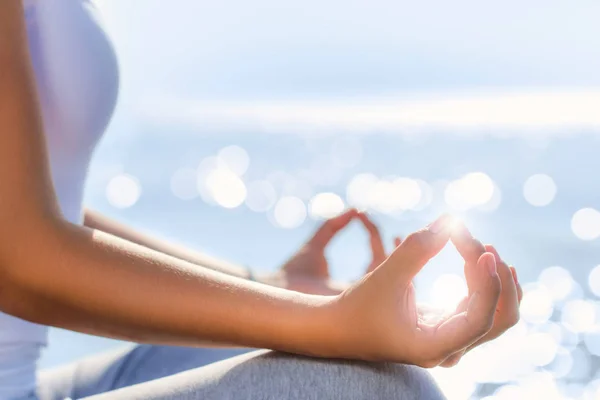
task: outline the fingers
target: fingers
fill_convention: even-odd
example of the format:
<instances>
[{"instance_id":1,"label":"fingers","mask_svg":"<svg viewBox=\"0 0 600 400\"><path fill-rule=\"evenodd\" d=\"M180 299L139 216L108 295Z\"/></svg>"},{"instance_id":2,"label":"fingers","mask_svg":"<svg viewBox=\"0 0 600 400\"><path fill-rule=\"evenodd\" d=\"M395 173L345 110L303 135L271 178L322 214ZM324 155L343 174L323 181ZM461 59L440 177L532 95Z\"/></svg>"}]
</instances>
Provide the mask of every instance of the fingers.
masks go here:
<instances>
[{"instance_id":1,"label":"fingers","mask_svg":"<svg viewBox=\"0 0 600 400\"><path fill-rule=\"evenodd\" d=\"M510 267L503 261L495 248L491 245L485 245L486 251L494 255L501 284L501 291L492 329L484 336L471 345L466 349L454 354L445 360L441 365L443 367L451 367L457 364L465 353L482 344L498 337L517 323L519 319L519 305L522 298L522 290L516 276L516 271L514 267ZM464 300L457 308L457 312L466 311L466 304Z\"/></svg>"},{"instance_id":2,"label":"fingers","mask_svg":"<svg viewBox=\"0 0 600 400\"><path fill-rule=\"evenodd\" d=\"M463 222L457 222L452 230L451 240L454 245L465 261L467 263L476 264L480 257L486 251L484 245L473 237Z\"/></svg>"},{"instance_id":3,"label":"fingers","mask_svg":"<svg viewBox=\"0 0 600 400\"><path fill-rule=\"evenodd\" d=\"M394 240L394 246L395 248L401 245L402 241L402 238L400 237L395 237Z\"/></svg>"},{"instance_id":4,"label":"fingers","mask_svg":"<svg viewBox=\"0 0 600 400\"><path fill-rule=\"evenodd\" d=\"M478 275L475 270L477 267L477 263L480 258L486 251L485 247L481 242L474 238L466 227L463 222L457 222L452 230L451 240L454 245L465 261L465 265L464 269L466 281L469 289L469 296L473 293Z\"/></svg>"},{"instance_id":5,"label":"fingers","mask_svg":"<svg viewBox=\"0 0 600 400\"><path fill-rule=\"evenodd\" d=\"M387 258L384 246L378 227L371 220L365 212L358 213L358 217L368 232L372 254L372 265L379 265Z\"/></svg>"},{"instance_id":6,"label":"fingers","mask_svg":"<svg viewBox=\"0 0 600 400\"><path fill-rule=\"evenodd\" d=\"M497 270L501 281L502 289L499 299L499 303L498 307L499 311L495 321L496 337L517 323L519 318L519 300L517 287L513 273L506 263L502 260L499 254L494 247L490 245L485 245L486 250L494 255L497 266Z\"/></svg>"},{"instance_id":7,"label":"fingers","mask_svg":"<svg viewBox=\"0 0 600 400\"><path fill-rule=\"evenodd\" d=\"M431 342L426 345L429 357L433 359L444 360L449 356L467 348L488 332L492 327L501 291L501 283L496 267L496 263L494 255L490 253L485 253L479 258L475 271L478 275L476 279L477 284L473 293L469 299L466 312L458 313L451 317L435 329Z\"/></svg>"},{"instance_id":8,"label":"fingers","mask_svg":"<svg viewBox=\"0 0 600 400\"><path fill-rule=\"evenodd\" d=\"M449 215L444 215L427 227L408 236L395 250L384 265L386 270L402 279L409 281L417 274L430 259L439 253L448 242L450 234L449 233L452 219Z\"/></svg>"},{"instance_id":9,"label":"fingers","mask_svg":"<svg viewBox=\"0 0 600 400\"><path fill-rule=\"evenodd\" d=\"M317 230L309 241L309 243L317 246L324 247L328 244L337 233L345 227L356 217L358 213L356 209L352 208L343 213L324 222Z\"/></svg>"},{"instance_id":10,"label":"fingers","mask_svg":"<svg viewBox=\"0 0 600 400\"><path fill-rule=\"evenodd\" d=\"M496 261L498 274L500 278L502 287L499 299L493 327L488 334L469 347L468 351L484 343L492 340L498 337L517 323L519 319L519 303L520 305L519 294L520 286L514 278L513 272L501 258L496 249L490 245L485 246L487 251L494 255Z\"/></svg>"}]
</instances>

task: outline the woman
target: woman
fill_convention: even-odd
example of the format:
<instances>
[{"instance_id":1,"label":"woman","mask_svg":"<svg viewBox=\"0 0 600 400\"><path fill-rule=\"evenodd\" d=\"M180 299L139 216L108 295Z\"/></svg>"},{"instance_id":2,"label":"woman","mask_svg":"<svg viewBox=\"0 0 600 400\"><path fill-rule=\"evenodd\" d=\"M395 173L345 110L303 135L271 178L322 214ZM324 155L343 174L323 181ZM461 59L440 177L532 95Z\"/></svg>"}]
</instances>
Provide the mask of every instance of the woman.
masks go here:
<instances>
[{"instance_id":1,"label":"woman","mask_svg":"<svg viewBox=\"0 0 600 400\"><path fill-rule=\"evenodd\" d=\"M88 225L115 231L116 236L80 225L83 185L92 150L110 118L117 94L117 69L114 55L88 0L4 0L0 2L0 310L4 313L0 320L0 395L5 399L77 397L143 399L224 398L439 398L443 397L422 370L390 362L428 367L454 365L466 351L501 334L517 321L520 290L516 276L491 247L484 247L461 225L450 230L451 221L446 216L410 236L361 280L337 295L325 296L285 290L231 276L243 274L230 268L219 272L192 263L195 257L178 253L89 215ZM171 375L206 363L211 354L215 360L224 357L224 351L142 346L126 354L109 355L48 374L36 384L35 367L48 325L143 343L197 347L208 344L270 349L316 357L311 359L277 353L252 353ZM451 239L464 258L469 295L452 315L438 317L415 304L412 277ZM351 211L325 225L302 253L286 266L288 271L312 266L310 254L319 254L336 227L356 217L369 226L367 218ZM331 361L324 358L372 361L379 363ZM145 246L116 237L120 234Z\"/></svg>"}]
</instances>

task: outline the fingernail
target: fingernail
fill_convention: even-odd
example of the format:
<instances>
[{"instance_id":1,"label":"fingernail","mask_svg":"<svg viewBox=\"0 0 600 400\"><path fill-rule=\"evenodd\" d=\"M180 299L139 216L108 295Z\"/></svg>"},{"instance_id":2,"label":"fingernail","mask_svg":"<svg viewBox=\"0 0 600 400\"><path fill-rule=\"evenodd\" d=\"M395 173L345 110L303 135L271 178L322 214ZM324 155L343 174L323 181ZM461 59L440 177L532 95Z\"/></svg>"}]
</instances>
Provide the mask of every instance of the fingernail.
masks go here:
<instances>
[{"instance_id":1,"label":"fingernail","mask_svg":"<svg viewBox=\"0 0 600 400\"><path fill-rule=\"evenodd\" d=\"M440 217L435 221L428 226L427 228L431 233L436 234L440 233L446 229L449 225L449 220L450 216L446 214Z\"/></svg>"},{"instance_id":2,"label":"fingernail","mask_svg":"<svg viewBox=\"0 0 600 400\"><path fill-rule=\"evenodd\" d=\"M497 275L497 271L495 257L487 257L487 265L490 276L494 277Z\"/></svg>"}]
</instances>

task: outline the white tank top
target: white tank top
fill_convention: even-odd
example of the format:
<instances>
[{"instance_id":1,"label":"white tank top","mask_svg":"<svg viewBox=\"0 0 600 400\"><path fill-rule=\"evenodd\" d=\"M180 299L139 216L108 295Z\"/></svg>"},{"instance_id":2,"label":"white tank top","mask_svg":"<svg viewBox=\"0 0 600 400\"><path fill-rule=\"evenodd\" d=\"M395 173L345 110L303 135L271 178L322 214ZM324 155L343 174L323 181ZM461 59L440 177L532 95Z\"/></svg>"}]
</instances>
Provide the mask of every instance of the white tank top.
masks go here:
<instances>
[{"instance_id":1,"label":"white tank top","mask_svg":"<svg viewBox=\"0 0 600 400\"><path fill-rule=\"evenodd\" d=\"M114 51L100 27L92 4L87 0L24 0L30 51L43 112L45 132L48 146L52 178L61 209L65 218L74 223L82 223L82 203L85 179L93 149L107 125L115 105L118 88L118 75ZM0 399L19 399L31 395L35 389L36 364L41 350L47 341L47 327L30 323L0 312Z\"/></svg>"}]
</instances>

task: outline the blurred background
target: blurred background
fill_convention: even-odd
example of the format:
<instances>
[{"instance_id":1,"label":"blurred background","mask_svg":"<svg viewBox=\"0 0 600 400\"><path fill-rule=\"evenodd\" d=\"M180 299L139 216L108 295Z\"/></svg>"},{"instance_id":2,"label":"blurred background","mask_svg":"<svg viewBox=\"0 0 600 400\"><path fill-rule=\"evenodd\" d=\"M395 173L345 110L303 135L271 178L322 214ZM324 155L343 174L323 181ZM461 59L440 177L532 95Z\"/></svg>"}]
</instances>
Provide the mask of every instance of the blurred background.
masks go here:
<instances>
[{"instance_id":1,"label":"blurred background","mask_svg":"<svg viewBox=\"0 0 600 400\"><path fill-rule=\"evenodd\" d=\"M320 221L352 205L371 212L391 250L392 238L420 228L446 211L461 216L477 237L496 245L503 257L516 266L525 291L521 322L498 340L469 353L455 369L431 371L449 399L600 399L600 191L597 172L600 168L600 3L593 1L415 2L383 0L303 1L96 0L119 55L122 73L120 102L115 117L95 157L87 186L86 205L142 231L262 271L276 270L309 236ZM447 306L456 303L466 292L460 257L450 246L421 273L416 283L419 300ZM363 274L370 258L366 233L357 225L350 226L328 249L334 278L352 281ZM41 367L55 366L118 346L122 343L53 329Z\"/></svg>"}]
</instances>

